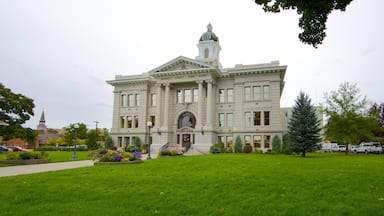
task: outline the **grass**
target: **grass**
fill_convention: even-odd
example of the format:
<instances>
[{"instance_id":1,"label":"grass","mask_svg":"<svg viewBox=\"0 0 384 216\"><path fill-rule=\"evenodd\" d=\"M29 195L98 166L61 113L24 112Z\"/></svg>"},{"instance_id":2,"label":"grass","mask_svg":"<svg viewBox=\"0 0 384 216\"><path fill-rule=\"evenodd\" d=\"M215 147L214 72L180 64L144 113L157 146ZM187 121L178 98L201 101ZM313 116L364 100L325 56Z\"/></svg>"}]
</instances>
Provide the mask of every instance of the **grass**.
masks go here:
<instances>
[{"instance_id":1,"label":"grass","mask_svg":"<svg viewBox=\"0 0 384 216\"><path fill-rule=\"evenodd\" d=\"M296 156L252 154L218 154L216 155L154 159L141 164L113 166L99 166L11 177L0 178L1 190L0 203L1 215L168 215L364 215L384 215L384 157L380 155L309 154L307 158Z\"/></svg>"}]
</instances>

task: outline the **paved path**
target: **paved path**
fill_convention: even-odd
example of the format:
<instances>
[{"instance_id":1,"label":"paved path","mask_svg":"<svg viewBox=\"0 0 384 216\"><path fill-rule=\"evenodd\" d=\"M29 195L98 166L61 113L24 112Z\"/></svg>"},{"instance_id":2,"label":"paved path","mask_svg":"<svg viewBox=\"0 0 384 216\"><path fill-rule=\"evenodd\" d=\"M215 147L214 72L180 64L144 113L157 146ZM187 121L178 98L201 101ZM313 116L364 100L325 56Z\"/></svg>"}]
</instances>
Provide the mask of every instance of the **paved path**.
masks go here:
<instances>
[{"instance_id":1,"label":"paved path","mask_svg":"<svg viewBox=\"0 0 384 216\"><path fill-rule=\"evenodd\" d=\"M11 176L13 176L23 174L27 174L43 172L59 170L69 169L82 167L93 166L94 161L90 160L83 160L79 161L62 162L54 163L37 164L29 165L23 165L4 167L0 167L0 177Z\"/></svg>"}]
</instances>

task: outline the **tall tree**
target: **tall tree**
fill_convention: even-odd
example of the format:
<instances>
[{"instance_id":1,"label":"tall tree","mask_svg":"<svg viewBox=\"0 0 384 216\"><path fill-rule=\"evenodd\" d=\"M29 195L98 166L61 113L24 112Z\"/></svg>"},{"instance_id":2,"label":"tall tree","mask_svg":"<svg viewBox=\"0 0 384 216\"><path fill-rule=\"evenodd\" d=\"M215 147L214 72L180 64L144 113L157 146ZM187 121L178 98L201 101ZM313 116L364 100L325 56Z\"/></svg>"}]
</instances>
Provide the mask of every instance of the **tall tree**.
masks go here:
<instances>
[{"instance_id":1,"label":"tall tree","mask_svg":"<svg viewBox=\"0 0 384 216\"><path fill-rule=\"evenodd\" d=\"M71 124L67 127L64 127L64 130L66 130L66 133L64 137L66 143L73 145L75 136L78 138L76 139L86 139L87 137L87 128L85 124L83 123L77 123L75 124ZM78 125L78 128L75 127L76 124Z\"/></svg>"},{"instance_id":2,"label":"tall tree","mask_svg":"<svg viewBox=\"0 0 384 216\"><path fill-rule=\"evenodd\" d=\"M294 152L301 153L304 158L306 156L306 152L310 152L316 150L318 145L321 141L320 131L321 131L320 125L320 121L317 117L316 112L316 108L312 105L309 97L305 93L301 92L298 97L293 108L292 115L288 123L288 139L289 145Z\"/></svg>"},{"instance_id":3,"label":"tall tree","mask_svg":"<svg viewBox=\"0 0 384 216\"><path fill-rule=\"evenodd\" d=\"M299 27L304 31L297 36L304 43L311 45L316 48L321 44L326 36L326 22L329 14L334 10L345 11L346 7L353 1L351 0L286 0L255 0L255 4L262 5L265 12L270 12L277 13L283 10L290 10L288 9L296 10L301 17L299 20Z\"/></svg>"},{"instance_id":4,"label":"tall tree","mask_svg":"<svg viewBox=\"0 0 384 216\"><path fill-rule=\"evenodd\" d=\"M29 131L24 131L22 125L34 115L33 109L35 106L32 99L20 94L13 93L10 89L6 88L3 84L0 83L0 120L5 122L9 125L4 127L2 125L0 128L0 132L3 136L4 140L8 140L14 138L26 138L25 135L30 134ZM29 139L32 137L28 137Z\"/></svg>"},{"instance_id":5,"label":"tall tree","mask_svg":"<svg viewBox=\"0 0 384 216\"><path fill-rule=\"evenodd\" d=\"M328 120L326 127L326 139L343 144L357 144L363 141L368 141L377 140L377 136L373 132L379 127L379 122L373 118L368 116L367 113L366 107L369 101L366 97L360 94L360 90L357 86L357 84L352 84L345 82L340 85L338 90L325 94L325 103L321 106ZM348 154L348 148L346 152Z\"/></svg>"}]
</instances>

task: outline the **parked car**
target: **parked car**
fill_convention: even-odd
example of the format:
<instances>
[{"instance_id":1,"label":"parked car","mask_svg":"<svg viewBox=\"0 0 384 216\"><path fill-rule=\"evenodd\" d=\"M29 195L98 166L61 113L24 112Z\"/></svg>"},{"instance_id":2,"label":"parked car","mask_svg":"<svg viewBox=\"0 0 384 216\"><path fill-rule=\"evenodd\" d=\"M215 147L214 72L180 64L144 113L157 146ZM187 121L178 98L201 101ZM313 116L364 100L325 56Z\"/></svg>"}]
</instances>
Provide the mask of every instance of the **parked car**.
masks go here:
<instances>
[{"instance_id":1,"label":"parked car","mask_svg":"<svg viewBox=\"0 0 384 216\"><path fill-rule=\"evenodd\" d=\"M338 145L339 149L339 152L346 152L346 145Z\"/></svg>"},{"instance_id":2,"label":"parked car","mask_svg":"<svg viewBox=\"0 0 384 216\"><path fill-rule=\"evenodd\" d=\"M6 152L10 151L10 149L4 146L0 146L0 153Z\"/></svg>"},{"instance_id":3,"label":"parked car","mask_svg":"<svg viewBox=\"0 0 384 216\"><path fill-rule=\"evenodd\" d=\"M351 146L351 147L350 151L354 153L356 153L357 149L357 146Z\"/></svg>"},{"instance_id":4,"label":"parked car","mask_svg":"<svg viewBox=\"0 0 384 216\"><path fill-rule=\"evenodd\" d=\"M24 151L26 150L18 146L8 146L7 148L11 149L13 152L19 152Z\"/></svg>"},{"instance_id":5,"label":"parked car","mask_svg":"<svg viewBox=\"0 0 384 216\"><path fill-rule=\"evenodd\" d=\"M324 152L334 152L339 151L339 147L337 143L323 143L322 146L321 150Z\"/></svg>"},{"instance_id":6,"label":"parked car","mask_svg":"<svg viewBox=\"0 0 384 216\"><path fill-rule=\"evenodd\" d=\"M369 150L370 153L375 153L379 154L383 153L383 149L381 144L378 142L372 142L372 145L370 149Z\"/></svg>"}]
</instances>

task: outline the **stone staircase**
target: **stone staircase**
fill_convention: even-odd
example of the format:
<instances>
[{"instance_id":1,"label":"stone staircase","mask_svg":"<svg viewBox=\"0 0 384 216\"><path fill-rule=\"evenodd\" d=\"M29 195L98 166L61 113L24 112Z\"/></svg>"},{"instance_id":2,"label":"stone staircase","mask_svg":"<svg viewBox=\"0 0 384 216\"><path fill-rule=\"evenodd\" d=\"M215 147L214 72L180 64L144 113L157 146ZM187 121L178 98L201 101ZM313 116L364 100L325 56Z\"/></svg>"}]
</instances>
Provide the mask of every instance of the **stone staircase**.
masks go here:
<instances>
[{"instance_id":1,"label":"stone staircase","mask_svg":"<svg viewBox=\"0 0 384 216\"><path fill-rule=\"evenodd\" d=\"M208 152L204 152L206 151L201 150L198 148L194 146L191 146L188 151L184 153L184 156L188 156L201 155L205 155L210 153Z\"/></svg>"}]
</instances>

